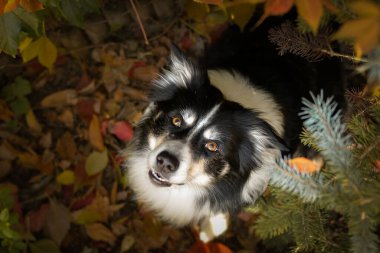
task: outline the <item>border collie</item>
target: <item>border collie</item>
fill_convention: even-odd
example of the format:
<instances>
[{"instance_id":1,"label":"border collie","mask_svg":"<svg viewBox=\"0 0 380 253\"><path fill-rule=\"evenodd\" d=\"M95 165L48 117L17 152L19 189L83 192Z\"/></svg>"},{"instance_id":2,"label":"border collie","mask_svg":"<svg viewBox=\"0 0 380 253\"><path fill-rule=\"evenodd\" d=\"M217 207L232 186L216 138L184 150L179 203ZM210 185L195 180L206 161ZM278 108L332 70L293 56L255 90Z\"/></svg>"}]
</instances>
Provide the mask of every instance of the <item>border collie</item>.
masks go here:
<instances>
[{"instance_id":1,"label":"border collie","mask_svg":"<svg viewBox=\"0 0 380 253\"><path fill-rule=\"evenodd\" d=\"M293 55L279 56L274 45L268 41L268 29L279 23L282 19L270 18L251 33L249 26L243 33L235 26L230 27L218 42L207 49L204 58L195 63L176 47L171 48L170 63L154 82L150 96L151 101L136 129L134 139L125 152L127 172L130 186L134 191L138 200L165 220L178 226L199 222L204 218L220 213L236 212L243 206L254 203L266 189L274 163L285 152L295 153L300 151L299 135L302 129L302 123L298 116L301 106L301 97L308 97L310 91L318 93L322 87L327 94L337 93L333 90L339 83L340 65L330 59L312 63Z\"/></svg>"}]
</instances>

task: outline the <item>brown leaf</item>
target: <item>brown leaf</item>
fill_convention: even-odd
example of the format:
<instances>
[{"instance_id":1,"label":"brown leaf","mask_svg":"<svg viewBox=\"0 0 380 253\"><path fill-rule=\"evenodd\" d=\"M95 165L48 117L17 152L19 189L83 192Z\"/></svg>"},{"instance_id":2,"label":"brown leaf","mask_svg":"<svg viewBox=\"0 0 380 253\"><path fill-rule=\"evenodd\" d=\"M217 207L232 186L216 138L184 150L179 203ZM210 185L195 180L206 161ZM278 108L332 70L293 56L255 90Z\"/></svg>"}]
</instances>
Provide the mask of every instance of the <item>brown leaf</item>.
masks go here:
<instances>
[{"instance_id":1,"label":"brown leaf","mask_svg":"<svg viewBox=\"0 0 380 253\"><path fill-rule=\"evenodd\" d=\"M270 15L274 15L274 16L278 15L282 15L286 13L290 10L294 3L294 0L267 0L265 6L264 15L268 16Z\"/></svg>"},{"instance_id":2,"label":"brown leaf","mask_svg":"<svg viewBox=\"0 0 380 253\"><path fill-rule=\"evenodd\" d=\"M74 116L71 110L70 109L66 109L58 116L58 120L64 124L67 128L73 128L74 126Z\"/></svg>"},{"instance_id":3,"label":"brown leaf","mask_svg":"<svg viewBox=\"0 0 380 253\"><path fill-rule=\"evenodd\" d=\"M103 141L103 139L101 131L100 122L98 116L94 114L90 123L89 130L89 139L90 143L93 147L99 151L103 151L105 147Z\"/></svg>"},{"instance_id":4,"label":"brown leaf","mask_svg":"<svg viewBox=\"0 0 380 253\"><path fill-rule=\"evenodd\" d=\"M76 110L80 118L86 122L89 123L91 122L92 118L95 113L95 107L97 103L98 102L94 99L90 99L84 98L86 99L81 99L77 102L76 106Z\"/></svg>"},{"instance_id":5,"label":"brown leaf","mask_svg":"<svg viewBox=\"0 0 380 253\"><path fill-rule=\"evenodd\" d=\"M75 158L77 151L76 145L73 137L71 133L69 132L65 132L63 136L60 138L58 140L56 144L56 150L62 159L68 160L72 160Z\"/></svg>"},{"instance_id":6,"label":"brown leaf","mask_svg":"<svg viewBox=\"0 0 380 253\"><path fill-rule=\"evenodd\" d=\"M66 206L61 203L54 201L56 200L51 200L50 203L50 208L46 216L46 223L44 227L45 227L47 234L58 244L56 245L60 245L70 228L71 220L71 214Z\"/></svg>"},{"instance_id":7,"label":"brown leaf","mask_svg":"<svg viewBox=\"0 0 380 253\"><path fill-rule=\"evenodd\" d=\"M146 65L148 66L144 66L138 67L133 69L132 76L134 79L145 82L150 82L154 79L158 77L159 70L156 66L152 65Z\"/></svg>"},{"instance_id":8,"label":"brown leaf","mask_svg":"<svg viewBox=\"0 0 380 253\"><path fill-rule=\"evenodd\" d=\"M49 149L51 147L52 143L52 136L51 131L50 131L40 137L39 144L40 146L46 149Z\"/></svg>"},{"instance_id":9,"label":"brown leaf","mask_svg":"<svg viewBox=\"0 0 380 253\"><path fill-rule=\"evenodd\" d=\"M111 245L114 245L117 238L116 237L109 229L102 224L100 223L96 223L92 224L84 225L87 233L90 238L96 241L102 241L106 242Z\"/></svg>"},{"instance_id":10,"label":"brown leaf","mask_svg":"<svg viewBox=\"0 0 380 253\"><path fill-rule=\"evenodd\" d=\"M77 93L75 90L71 89L68 89L60 91L51 94L45 97L41 102L41 106L44 108L57 107L61 107L69 105L72 105L76 103L76 99Z\"/></svg>"}]
</instances>

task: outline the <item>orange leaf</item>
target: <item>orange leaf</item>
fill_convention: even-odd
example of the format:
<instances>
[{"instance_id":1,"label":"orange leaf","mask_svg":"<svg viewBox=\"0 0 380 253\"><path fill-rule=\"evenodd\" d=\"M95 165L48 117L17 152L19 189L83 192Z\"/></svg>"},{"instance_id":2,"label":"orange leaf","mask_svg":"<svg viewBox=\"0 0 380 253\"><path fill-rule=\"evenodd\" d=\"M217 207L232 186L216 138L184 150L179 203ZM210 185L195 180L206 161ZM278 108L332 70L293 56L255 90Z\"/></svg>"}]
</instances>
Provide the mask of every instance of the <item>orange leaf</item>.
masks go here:
<instances>
[{"instance_id":1,"label":"orange leaf","mask_svg":"<svg viewBox=\"0 0 380 253\"><path fill-rule=\"evenodd\" d=\"M294 0L270 0L266 2L265 6L264 15L268 15L266 16L273 15L282 15L286 13L290 10L294 3Z\"/></svg>"},{"instance_id":2,"label":"orange leaf","mask_svg":"<svg viewBox=\"0 0 380 253\"><path fill-rule=\"evenodd\" d=\"M269 16L274 15L282 15L288 12L294 4L294 0L270 0L266 1L264 12L260 19L257 22L255 26L257 27L258 26Z\"/></svg>"},{"instance_id":3,"label":"orange leaf","mask_svg":"<svg viewBox=\"0 0 380 253\"><path fill-rule=\"evenodd\" d=\"M299 15L306 21L311 28L314 33L318 33L317 32L323 13L323 7L322 0L296 0L296 4Z\"/></svg>"},{"instance_id":4,"label":"orange leaf","mask_svg":"<svg viewBox=\"0 0 380 253\"><path fill-rule=\"evenodd\" d=\"M97 115L93 115L92 119L90 123L89 130L89 140L92 146L98 150L99 151L103 151L104 149L104 145L102 136L101 131L100 123L99 119Z\"/></svg>"},{"instance_id":5,"label":"orange leaf","mask_svg":"<svg viewBox=\"0 0 380 253\"><path fill-rule=\"evenodd\" d=\"M319 163L308 159L304 157L296 157L298 158L291 159L286 162L290 165L289 166L301 173L313 174L313 173L317 172L321 169L322 163Z\"/></svg>"},{"instance_id":6,"label":"orange leaf","mask_svg":"<svg viewBox=\"0 0 380 253\"><path fill-rule=\"evenodd\" d=\"M33 12L38 10L43 9L43 5L37 0L20 0L20 6L24 8L26 10L30 12Z\"/></svg>"},{"instance_id":7,"label":"orange leaf","mask_svg":"<svg viewBox=\"0 0 380 253\"><path fill-rule=\"evenodd\" d=\"M3 13L11 12L12 11L18 6L19 2L19 0L8 0L5 4L3 11Z\"/></svg>"}]
</instances>

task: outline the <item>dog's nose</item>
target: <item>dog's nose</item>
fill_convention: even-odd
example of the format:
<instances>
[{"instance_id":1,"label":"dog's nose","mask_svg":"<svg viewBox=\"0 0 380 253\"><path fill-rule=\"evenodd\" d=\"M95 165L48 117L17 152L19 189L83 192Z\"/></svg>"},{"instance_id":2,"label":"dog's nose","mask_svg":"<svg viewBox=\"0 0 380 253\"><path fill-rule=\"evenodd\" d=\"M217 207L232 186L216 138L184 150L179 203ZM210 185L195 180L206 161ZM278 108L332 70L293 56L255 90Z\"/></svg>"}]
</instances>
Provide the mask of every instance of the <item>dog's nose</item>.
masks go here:
<instances>
[{"instance_id":1,"label":"dog's nose","mask_svg":"<svg viewBox=\"0 0 380 253\"><path fill-rule=\"evenodd\" d=\"M163 151L157 155L156 160L157 169L162 172L166 173L170 173L174 172L178 169L179 165L179 160L173 155L166 151Z\"/></svg>"}]
</instances>

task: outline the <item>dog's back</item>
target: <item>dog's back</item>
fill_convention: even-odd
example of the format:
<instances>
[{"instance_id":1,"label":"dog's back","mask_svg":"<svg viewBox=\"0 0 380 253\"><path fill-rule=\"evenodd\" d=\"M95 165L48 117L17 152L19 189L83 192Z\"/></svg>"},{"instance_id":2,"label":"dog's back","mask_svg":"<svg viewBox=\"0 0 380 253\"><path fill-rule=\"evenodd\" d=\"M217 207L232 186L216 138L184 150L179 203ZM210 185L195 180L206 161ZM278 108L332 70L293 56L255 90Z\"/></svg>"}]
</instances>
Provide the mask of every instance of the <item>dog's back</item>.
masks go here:
<instances>
[{"instance_id":1,"label":"dog's back","mask_svg":"<svg viewBox=\"0 0 380 253\"><path fill-rule=\"evenodd\" d=\"M294 9L284 16L278 17L273 16L268 18L262 23L256 27L256 25L262 14L262 11L258 10L248 23L242 33L237 25L231 25L216 42L209 46L206 51L201 63L209 69L222 69L237 70L245 76L249 78L252 84L269 92L280 106L283 114L286 115L284 124L285 130L284 140L293 154L299 147L299 134L302 128L302 122L298 116L302 103L302 98L310 99L310 93L319 94L322 89L327 97L334 96L334 100L338 103L340 108L345 108L345 102L344 94L345 86L345 82L343 74L343 64L339 59L326 57L313 62L299 56L288 53L280 56L275 44L271 43L269 39L269 31L274 28L279 27L286 22L295 24L296 16Z\"/></svg>"}]
</instances>

